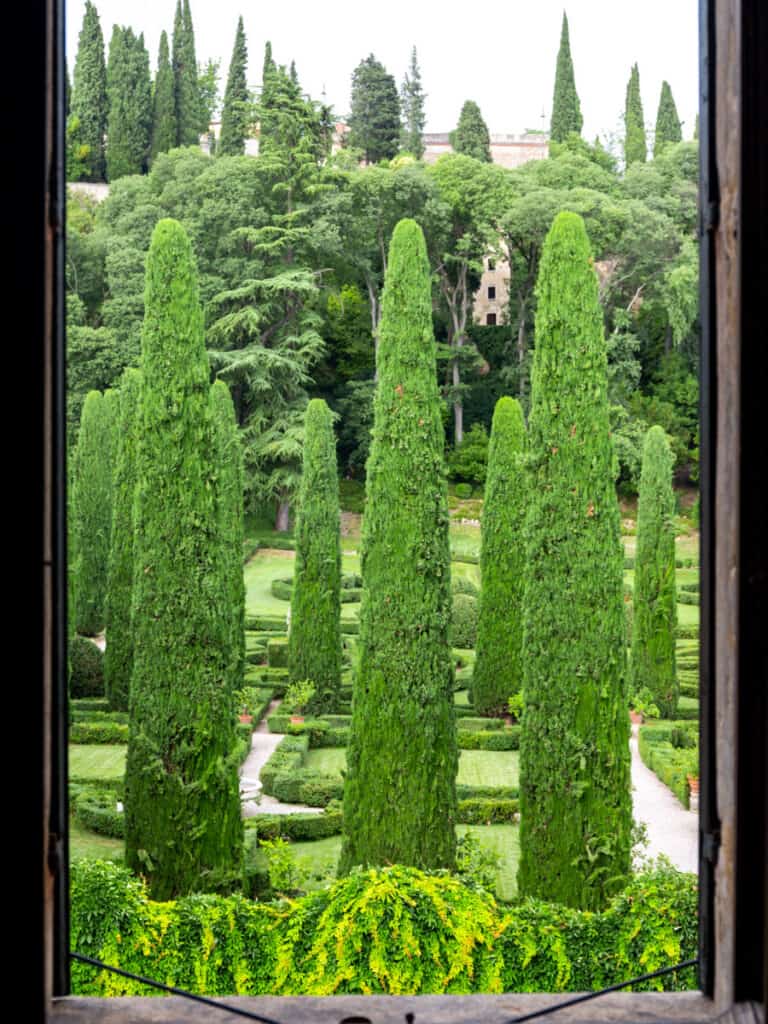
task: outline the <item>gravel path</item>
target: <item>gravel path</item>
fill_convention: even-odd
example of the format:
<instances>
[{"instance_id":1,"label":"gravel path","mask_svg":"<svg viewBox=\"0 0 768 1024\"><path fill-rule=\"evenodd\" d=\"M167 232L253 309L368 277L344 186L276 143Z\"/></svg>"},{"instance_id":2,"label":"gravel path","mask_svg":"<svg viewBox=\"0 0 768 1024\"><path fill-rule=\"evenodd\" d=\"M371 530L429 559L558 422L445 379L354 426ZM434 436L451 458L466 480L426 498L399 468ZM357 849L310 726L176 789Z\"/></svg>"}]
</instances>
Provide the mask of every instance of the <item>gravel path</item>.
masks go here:
<instances>
[{"instance_id":1,"label":"gravel path","mask_svg":"<svg viewBox=\"0 0 768 1024\"><path fill-rule=\"evenodd\" d=\"M659 854L665 854L678 869L698 873L698 814L687 810L674 795L641 760L638 748L638 725L633 724L630 742L633 795L633 809L635 818L647 826L649 844L644 852L645 856L655 857Z\"/></svg>"},{"instance_id":2,"label":"gravel path","mask_svg":"<svg viewBox=\"0 0 768 1024\"><path fill-rule=\"evenodd\" d=\"M322 813L323 809L309 806L283 803L272 797L261 792L260 771L284 737L280 734L269 733L267 719L279 706L280 700L273 700L264 716L252 734L251 750L240 769L240 791L242 815L245 819L261 813L283 814L302 813Z\"/></svg>"}]
</instances>

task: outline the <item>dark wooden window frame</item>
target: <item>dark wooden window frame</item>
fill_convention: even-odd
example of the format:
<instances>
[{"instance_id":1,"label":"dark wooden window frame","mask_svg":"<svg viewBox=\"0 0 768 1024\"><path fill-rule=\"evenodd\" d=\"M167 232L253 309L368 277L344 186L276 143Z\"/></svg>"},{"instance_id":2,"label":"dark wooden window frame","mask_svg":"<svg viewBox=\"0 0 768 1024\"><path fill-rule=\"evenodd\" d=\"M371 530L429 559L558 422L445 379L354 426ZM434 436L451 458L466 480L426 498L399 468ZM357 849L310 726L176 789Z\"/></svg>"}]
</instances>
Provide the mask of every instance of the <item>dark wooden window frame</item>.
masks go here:
<instances>
[{"instance_id":1,"label":"dark wooden window frame","mask_svg":"<svg viewBox=\"0 0 768 1024\"><path fill-rule=\"evenodd\" d=\"M702 289L702 699L701 993L614 995L559 1014L559 1020L764 1021L768 957L766 896L768 772L766 701L767 566L764 504L757 497L768 445L763 399L768 379L765 302L768 171L768 7L763 0L700 0L701 49ZM15 7L17 48L25 61L17 94L25 99L14 120L13 164L18 173L10 213L15 226L13 303L25 314L24 339L14 349L14 373L24 373L35 415L21 419L25 444L12 434L8 473L27 468L27 488L11 492L20 509L22 567L36 582L31 600L15 602L16 623L6 632L39 656L39 686L14 698L25 722L42 722L28 744L29 771L16 810L28 823L9 884L39 896L40 912L10 917L30 981L22 990L12 969L6 983L6 1002L18 1016L20 992L26 1018L53 1021L213 1021L216 1013L175 999L88 1000L67 996L67 845L65 680L66 592L63 317L64 201L63 0L33 0ZM506 994L502 996L271 998L237 999L237 1003L284 1021L338 1021L353 1016L378 1022L401 1021L411 1012L417 1022L499 1021L559 1001L563 996Z\"/></svg>"}]
</instances>

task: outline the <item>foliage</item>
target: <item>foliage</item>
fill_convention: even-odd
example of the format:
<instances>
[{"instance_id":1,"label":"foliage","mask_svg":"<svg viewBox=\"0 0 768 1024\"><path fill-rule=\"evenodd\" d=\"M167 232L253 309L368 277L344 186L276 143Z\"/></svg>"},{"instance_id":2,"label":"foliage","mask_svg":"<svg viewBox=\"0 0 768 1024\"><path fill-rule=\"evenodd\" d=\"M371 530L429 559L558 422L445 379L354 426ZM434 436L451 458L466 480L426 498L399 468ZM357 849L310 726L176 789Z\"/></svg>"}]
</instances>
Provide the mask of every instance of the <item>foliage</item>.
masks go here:
<instances>
[{"instance_id":1,"label":"foliage","mask_svg":"<svg viewBox=\"0 0 768 1024\"><path fill-rule=\"evenodd\" d=\"M509 699L521 690L523 678L522 651L523 599L525 560L523 531L526 506L526 485L523 457L525 445L525 426L521 408L516 400L505 396L498 400L494 413L489 454L488 477L481 523L481 548L480 569L482 584L477 632L477 655L473 671L472 687L475 707L481 715L494 715L504 710Z\"/></svg>"},{"instance_id":2,"label":"foliage","mask_svg":"<svg viewBox=\"0 0 768 1024\"><path fill-rule=\"evenodd\" d=\"M442 426L436 382L429 265L422 231L413 220L403 220L396 226L390 247L380 333L373 438L369 457L362 541L363 596L360 617L359 661L344 797L344 839L339 870L347 873L353 865L399 861L425 867L450 867L454 860L457 755L453 707L453 675L448 637L450 610L450 559Z\"/></svg>"},{"instance_id":3,"label":"foliage","mask_svg":"<svg viewBox=\"0 0 768 1024\"><path fill-rule=\"evenodd\" d=\"M484 424L477 422L465 433L460 444L449 454L448 461L449 473L452 479L480 484L485 483L486 478L489 446L488 434Z\"/></svg>"},{"instance_id":4,"label":"foliage","mask_svg":"<svg viewBox=\"0 0 768 1024\"><path fill-rule=\"evenodd\" d=\"M662 81L660 98L656 121L653 154L655 158L661 154L666 145L682 142L682 130L680 120L671 90L668 81Z\"/></svg>"},{"instance_id":5,"label":"foliage","mask_svg":"<svg viewBox=\"0 0 768 1024\"><path fill-rule=\"evenodd\" d=\"M675 795L685 808L689 807L690 791L688 776L699 777L699 754L696 723L681 722L648 725L640 728L638 738L638 749L643 762Z\"/></svg>"},{"instance_id":6,"label":"foliage","mask_svg":"<svg viewBox=\"0 0 768 1024\"><path fill-rule=\"evenodd\" d=\"M584 223L576 213L560 213L555 219L544 246L537 288L536 334L528 440L530 473L525 537L527 573L524 606L523 662L525 707L520 755L521 801L521 857L518 881L519 892L590 910L604 906L610 895L620 889L629 870L631 819L623 593L623 556L609 432L605 345L597 282Z\"/></svg>"},{"instance_id":7,"label":"foliage","mask_svg":"<svg viewBox=\"0 0 768 1024\"><path fill-rule=\"evenodd\" d=\"M252 118L250 94L247 85L246 71L247 67L247 49L242 17L239 16L233 52L229 68L221 119L221 133L218 141L217 155L242 155L245 151L245 140L248 135Z\"/></svg>"},{"instance_id":8,"label":"foliage","mask_svg":"<svg viewBox=\"0 0 768 1024\"><path fill-rule=\"evenodd\" d=\"M71 640L69 646L70 675L69 688L70 698L91 697L101 696L105 693L104 676L104 655L98 646L86 637L74 636Z\"/></svg>"},{"instance_id":9,"label":"foliage","mask_svg":"<svg viewBox=\"0 0 768 1024\"><path fill-rule=\"evenodd\" d=\"M323 399L313 399L307 406L305 421L302 475L295 532L296 548L288 655L289 677L292 682L304 679L312 680L316 691L310 708L316 712L336 710L341 682L340 592L341 586L341 560L338 483L333 415Z\"/></svg>"},{"instance_id":10,"label":"foliage","mask_svg":"<svg viewBox=\"0 0 768 1024\"><path fill-rule=\"evenodd\" d=\"M411 154L418 160L422 158L424 151L424 145L422 137L426 121L425 111L424 107L426 98L422 87L420 70L418 64L416 47L412 46L410 65L402 84L400 94L400 101L403 118L403 127L401 139L401 146L404 151Z\"/></svg>"},{"instance_id":11,"label":"foliage","mask_svg":"<svg viewBox=\"0 0 768 1024\"><path fill-rule=\"evenodd\" d=\"M199 145L199 133L208 129L208 123L202 124L204 114L199 85L194 36L189 0L177 0L172 40L172 65L174 80L174 94L177 130L177 145L182 146Z\"/></svg>"},{"instance_id":12,"label":"foliage","mask_svg":"<svg viewBox=\"0 0 768 1024\"><path fill-rule=\"evenodd\" d=\"M73 863L71 877L72 949L127 970L204 994L275 995L404 994L595 990L656 968L697 956L697 878L661 865L641 875L599 915L532 900L502 909L487 891L443 873L430 875L400 866L360 872L290 903L269 904L235 896L194 895L164 904L150 901L144 884L115 864L85 860ZM147 995L140 983L75 962L72 967L72 992L77 995ZM694 972L687 971L657 979L641 988L675 990L697 987Z\"/></svg>"},{"instance_id":13,"label":"foliage","mask_svg":"<svg viewBox=\"0 0 768 1024\"><path fill-rule=\"evenodd\" d=\"M451 132L449 136L451 146L454 152L465 155L486 163L491 163L490 140L488 129L477 103L471 100L466 100L462 107L456 129Z\"/></svg>"},{"instance_id":14,"label":"foliage","mask_svg":"<svg viewBox=\"0 0 768 1024\"><path fill-rule=\"evenodd\" d=\"M453 647L466 648L474 648L476 640L478 621L478 602L475 597L465 593L454 593L452 600L451 631L451 639Z\"/></svg>"},{"instance_id":15,"label":"foliage","mask_svg":"<svg viewBox=\"0 0 768 1024\"><path fill-rule=\"evenodd\" d=\"M132 29L114 25L110 44L107 71L107 88L109 107L106 150L107 176L110 182L125 175L144 173L147 168L150 151L153 117L149 55L144 44L143 34L136 37Z\"/></svg>"},{"instance_id":16,"label":"foliage","mask_svg":"<svg viewBox=\"0 0 768 1024\"><path fill-rule=\"evenodd\" d=\"M155 79L153 93L153 110L150 155L152 162L160 152L166 152L176 146L178 134L175 105L173 70L171 66L167 33L163 31L160 38L157 73Z\"/></svg>"},{"instance_id":17,"label":"foliage","mask_svg":"<svg viewBox=\"0 0 768 1024\"><path fill-rule=\"evenodd\" d=\"M285 710L298 714L302 714L305 709L310 705L316 692L316 687L313 682L306 678L304 679L292 681L286 690L285 696L283 702L283 706Z\"/></svg>"},{"instance_id":18,"label":"foliage","mask_svg":"<svg viewBox=\"0 0 768 1024\"><path fill-rule=\"evenodd\" d=\"M492 893L495 887L499 863L499 859L497 855L481 846L479 839L473 833L467 832L457 840L456 863L456 874L467 886L478 887Z\"/></svg>"},{"instance_id":19,"label":"foliage","mask_svg":"<svg viewBox=\"0 0 768 1024\"><path fill-rule=\"evenodd\" d=\"M273 839L264 839L260 842L260 846L267 855L270 885L276 893L290 894L299 888L301 881L301 873L296 862L289 845L283 838L279 836Z\"/></svg>"},{"instance_id":20,"label":"foliage","mask_svg":"<svg viewBox=\"0 0 768 1024\"><path fill-rule=\"evenodd\" d=\"M367 163L374 164L384 159L391 159L397 154L400 142L400 102L394 79L372 53L355 68L352 77L351 104L349 120L349 145L353 148L362 150Z\"/></svg>"},{"instance_id":21,"label":"foliage","mask_svg":"<svg viewBox=\"0 0 768 1024\"><path fill-rule=\"evenodd\" d=\"M664 718L674 718L676 710L678 691L675 655L677 616L676 610L675 551L675 500L672 485L673 456L662 427L654 426L649 430L645 439L638 505L637 540L635 563L631 668L631 692L637 692L647 687Z\"/></svg>"},{"instance_id":22,"label":"foliage","mask_svg":"<svg viewBox=\"0 0 768 1024\"><path fill-rule=\"evenodd\" d=\"M75 614L75 625L78 632L87 635L95 635L103 629L112 515L112 424L110 418L110 407L101 392L93 391L86 396L83 406L80 430L73 460L72 502L74 519L74 546L77 553L77 580Z\"/></svg>"},{"instance_id":23,"label":"foliage","mask_svg":"<svg viewBox=\"0 0 768 1024\"><path fill-rule=\"evenodd\" d=\"M105 180L106 169L104 146L108 115L107 80L103 36L96 7L90 0L86 0L83 22L79 37L73 80L69 125L76 133L77 144L81 147L77 161L78 177L93 181Z\"/></svg>"},{"instance_id":24,"label":"foliage","mask_svg":"<svg viewBox=\"0 0 768 1024\"><path fill-rule=\"evenodd\" d=\"M141 437L137 459L133 607L134 660L130 695L130 735L126 772L126 863L149 878L153 893L162 900L206 885L205 878L238 869L242 840L231 692L222 683L227 675L233 615L229 590L222 586L220 562L221 543L215 437L209 409L209 377L195 269L188 237L178 222L164 218L155 229L147 260L146 301L139 410Z\"/></svg>"},{"instance_id":25,"label":"foliage","mask_svg":"<svg viewBox=\"0 0 768 1024\"><path fill-rule=\"evenodd\" d=\"M583 122L580 104L575 85L573 66L570 50L569 33L567 15L563 12L560 43L557 60L550 130L550 139L558 144L564 142L572 132L580 136Z\"/></svg>"},{"instance_id":26,"label":"foliage","mask_svg":"<svg viewBox=\"0 0 768 1024\"><path fill-rule=\"evenodd\" d=\"M624 119L625 128L624 149L624 157L625 167L629 168L635 162L645 162L647 155L644 118L640 91L639 72L637 62L632 67L630 79L627 86Z\"/></svg>"},{"instance_id":27,"label":"foliage","mask_svg":"<svg viewBox=\"0 0 768 1024\"><path fill-rule=\"evenodd\" d=\"M134 538L133 513L136 484L136 461L139 442L139 398L141 386L141 375L139 370L127 369L121 378L119 392L118 438L114 472L114 498L109 556L105 617L108 642L104 660L106 694L113 709L128 710L130 684L133 662L132 598L134 571Z\"/></svg>"}]
</instances>

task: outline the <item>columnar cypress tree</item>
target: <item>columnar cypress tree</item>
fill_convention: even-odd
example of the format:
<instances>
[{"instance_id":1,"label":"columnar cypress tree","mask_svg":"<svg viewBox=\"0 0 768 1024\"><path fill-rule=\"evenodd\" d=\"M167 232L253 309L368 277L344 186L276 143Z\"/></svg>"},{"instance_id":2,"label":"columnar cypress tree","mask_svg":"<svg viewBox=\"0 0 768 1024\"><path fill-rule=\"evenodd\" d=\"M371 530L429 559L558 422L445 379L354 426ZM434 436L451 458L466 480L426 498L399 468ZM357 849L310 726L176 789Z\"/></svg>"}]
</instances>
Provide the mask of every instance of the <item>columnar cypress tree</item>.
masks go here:
<instances>
[{"instance_id":1,"label":"columnar cypress tree","mask_svg":"<svg viewBox=\"0 0 768 1024\"><path fill-rule=\"evenodd\" d=\"M625 166L629 167L633 162L646 162L647 153L644 117L640 91L639 72L637 62L632 67L631 75L627 87L625 107L625 133L624 148Z\"/></svg>"},{"instance_id":2,"label":"columnar cypress tree","mask_svg":"<svg viewBox=\"0 0 768 1024\"><path fill-rule=\"evenodd\" d=\"M210 390L210 406L216 445L216 460L219 478L218 495L218 512L221 543L220 567L222 572L222 587L227 596L231 630L228 658L231 691L242 688L245 663L245 590L242 559L243 541L243 451L232 399L229 388L223 380L217 378Z\"/></svg>"},{"instance_id":3,"label":"columnar cypress tree","mask_svg":"<svg viewBox=\"0 0 768 1024\"><path fill-rule=\"evenodd\" d=\"M201 110L194 39L194 33L188 0L177 0L172 41L172 64L174 79L174 90L177 131L177 146L198 145L201 129Z\"/></svg>"},{"instance_id":4,"label":"columnar cypress tree","mask_svg":"<svg viewBox=\"0 0 768 1024\"><path fill-rule=\"evenodd\" d=\"M653 154L655 158L660 154L664 146L682 141L682 131L681 124L669 82L663 81L662 85L656 122Z\"/></svg>"},{"instance_id":5,"label":"columnar cypress tree","mask_svg":"<svg viewBox=\"0 0 768 1024\"><path fill-rule=\"evenodd\" d=\"M563 212L556 217L543 246L537 289L536 338L528 435L530 473L526 525L526 581L523 650L525 704L520 752L521 858L518 879L519 893L586 909L598 909L621 885L630 866L631 808L622 550L618 506L615 493L607 395L607 360L597 281L583 220L575 213Z\"/></svg>"},{"instance_id":6,"label":"columnar cypress tree","mask_svg":"<svg viewBox=\"0 0 768 1024\"><path fill-rule=\"evenodd\" d=\"M505 396L498 400L494 412L488 457L487 479L481 525L481 551L480 562L482 586L480 600L475 662L472 685L475 707L481 715L491 715L506 711L507 699L522 690L522 625L525 557L523 531L526 503L525 477L522 459L525 442L525 427L521 408L517 400Z\"/></svg>"},{"instance_id":7,"label":"columnar cypress tree","mask_svg":"<svg viewBox=\"0 0 768 1024\"><path fill-rule=\"evenodd\" d=\"M138 443L138 405L142 374L137 370L129 367L120 379L119 396L118 440L113 477L113 509L106 606L106 646L104 662L105 687L111 708L118 710L127 710L133 659L133 640L131 616L134 564L133 510L136 481L136 454Z\"/></svg>"},{"instance_id":8,"label":"columnar cypress tree","mask_svg":"<svg viewBox=\"0 0 768 1024\"><path fill-rule=\"evenodd\" d=\"M383 159L392 159L398 152L401 132L399 96L394 78L371 53L355 68L352 78L351 103L349 123L350 131L350 146L363 150L367 163L377 163Z\"/></svg>"},{"instance_id":9,"label":"columnar cypress tree","mask_svg":"<svg viewBox=\"0 0 768 1024\"><path fill-rule=\"evenodd\" d=\"M344 836L339 871L347 872L355 865L401 863L427 869L453 866L455 858L456 776L458 761L453 703L453 675L449 636L451 608L447 499L443 455L443 431L436 377L429 264L422 230L412 219L401 220L393 232L383 295L372 442L367 466L366 503L362 543L363 595L360 620L360 660L355 689L344 799Z\"/></svg>"},{"instance_id":10,"label":"columnar cypress tree","mask_svg":"<svg viewBox=\"0 0 768 1024\"><path fill-rule=\"evenodd\" d=\"M147 169L152 127L152 100L149 56L144 44L143 35L136 37L130 27L125 28L115 25L110 43L108 74L109 115L106 154L108 179L112 181L125 175L141 173Z\"/></svg>"},{"instance_id":11,"label":"columnar cypress tree","mask_svg":"<svg viewBox=\"0 0 768 1024\"><path fill-rule=\"evenodd\" d=\"M560 44L557 61L550 131L551 141L563 142L569 133L581 133L583 121L579 98L576 90L573 66L570 49L568 21L564 11L562 24Z\"/></svg>"},{"instance_id":12,"label":"columnar cypress tree","mask_svg":"<svg viewBox=\"0 0 768 1024\"><path fill-rule=\"evenodd\" d=\"M90 180L103 181L106 173L105 152L105 140L108 112L107 77L103 37L97 10L90 0L86 0L84 17L77 52L71 101L71 114L78 119L78 143L88 147L85 157L85 176Z\"/></svg>"},{"instance_id":13,"label":"columnar cypress tree","mask_svg":"<svg viewBox=\"0 0 768 1024\"><path fill-rule=\"evenodd\" d=\"M289 677L291 681L310 679L317 688L311 709L322 713L337 710L341 677L340 596L341 580L341 559L336 444L331 411L322 399L314 399L308 403L305 419L303 461L295 535L296 552L289 638Z\"/></svg>"},{"instance_id":14,"label":"columnar cypress tree","mask_svg":"<svg viewBox=\"0 0 768 1024\"><path fill-rule=\"evenodd\" d=\"M245 151L245 140L249 132L250 120L250 96L246 79L247 57L246 41L242 17L239 17L232 57L229 68L222 113L221 133L217 149L218 155L242 155Z\"/></svg>"},{"instance_id":15,"label":"columnar cypress tree","mask_svg":"<svg viewBox=\"0 0 768 1024\"><path fill-rule=\"evenodd\" d=\"M490 138L487 126L483 118L479 107L474 101L466 100L462 108L456 129L450 133L450 142L454 152L470 156L484 162L491 162Z\"/></svg>"},{"instance_id":16,"label":"columnar cypress tree","mask_svg":"<svg viewBox=\"0 0 768 1024\"><path fill-rule=\"evenodd\" d=\"M663 429L654 425L647 433L644 444L638 504L637 545L635 563L631 668L632 692L637 693L644 688L649 689L663 717L672 718L676 713L678 694L675 659L676 607L674 499L672 480L674 457Z\"/></svg>"},{"instance_id":17,"label":"columnar cypress tree","mask_svg":"<svg viewBox=\"0 0 768 1024\"><path fill-rule=\"evenodd\" d=\"M173 71L171 67L167 34L163 30L160 40L158 60L158 68L155 80L153 100L153 116L151 150L152 161L159 153L166 152L176 146L178 130L176 120Z\"/></svg>"},{"instance_id":18,"label":"columnar cypress tree","mask_svg":"<svg viewBox=\"0 0 768 1024\"><path fill-rule=\"evenodd\" d=\"M426 98L421 83L421 74L418 64L416 46L412 50L409 70L404 79L401 89L401 106L403 114L403 125L402 148L413 155L417 159L421 159L424 152L423 133L426 120L424 107Z\"/></svg>"},{"instance_id":19,"label":"columnar cypress tree","mask_svg":"<svg viewBox=\"0 0 768 1024\"><path fill-rule=\"evenodd\" d=\"M232 631L232 608L222 580L215 437L209 411L209 371L196 275L190 242L179 222L164 218L155 226L146 263L145 314L142 341L142 381L139 406L140 438L137 459L133 605L134 656L130 692L130 736L127 755L125 828L127 865L149 877L153 898L163 900L216 881L238 865L242 843L237 767L234 752L234 712L228 681L228 656Z\"/></svg>"},{"instance_id":20,"label":"columnar cypress tree","mask_svg":"<svg viewBox=\"0 0 768 1024\"><path fill-rule=\"evenodd\" d=\"M91 391L86 396L82 411L80 429L74 455L72 502L75 519L74 546L78 554L78 582L76 596L75 624L77 632L87 635L95 635L103 629L111 526L112 467L110 457L112 424L108 405L100 391Z\"/></svg>"}]
</instances>

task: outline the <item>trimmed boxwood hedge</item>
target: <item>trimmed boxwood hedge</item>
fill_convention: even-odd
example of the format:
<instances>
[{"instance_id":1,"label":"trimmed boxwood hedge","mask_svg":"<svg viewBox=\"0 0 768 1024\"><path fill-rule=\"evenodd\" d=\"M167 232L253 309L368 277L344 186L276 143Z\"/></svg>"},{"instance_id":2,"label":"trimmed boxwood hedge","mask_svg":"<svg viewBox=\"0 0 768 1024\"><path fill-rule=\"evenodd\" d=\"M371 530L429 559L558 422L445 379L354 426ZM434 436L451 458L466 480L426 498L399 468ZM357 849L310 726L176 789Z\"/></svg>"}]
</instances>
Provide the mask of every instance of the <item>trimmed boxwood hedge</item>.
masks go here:
<instances>
[{"instance_id":1,"label":"trimmed boxwood hedge","mask_svg":"<svg viewBox=\"0 0 768 1024\"><path fill-rule=\"evenodd\" d=\"M472 750L494 750L499 751L518 750L520 745L520 726L514 725L503 730L469 730L464 728L462 721L461 726L457 731L457 740L459 749Z\"/></svg>"},{"instance_id":2,"label":"trimmed boxwood hedge","mask_svg":"<svg viewBox=\"0 0 768 1024\"><path fill-rule=\"evenodd\" d=\"M69 646L69 657L71 668L69 691L71 698L101 698L105 694L104 671L104 653L91 639L75 635Z\"/></svg>"},{"instance_id":3,"label":"trimmed boxwood hedge","mask_svg":"<svg viewBox=\"0 0 768 1024\"><path fill-rule=\"evenodd\" d=\"M697 731L686 721L641 727L638 736L638 747L641 758L646 766L673 792L685 807L689 807L689 789L687 778L689 774L698 777L699 771L699 754L697 740Z\"/></svg>"},{"instance_id":4,"label":"trimmed boxwood hedge","mask_svg":"<svg viewBox=\"0 0 768 1024\"><path fill-rule=\"evenodd\" d=\"M127 723L123 723L112 721L76 721L71 724L69 730L69 742L76 744L123 744L128 742L129 727Z\"/></svg>"},{"instance_id":5,"label":"trimmed boxwood hedge","mask_svg":"<svg viewBox=\"0 0 768 1024\"><path fill-rule=\"evenodd\" d=\"M697 606L700 602L700 597L698 591L694 593L686 591L682 591L677 593L677 603L680 604Z\"/></svg>"},{"instance_id":6,"label":"trimmed boxwood hedge","mask_svg":"<svg viewBox=\"0 0 768 1024\"><path fill-rule=\"evenodd\" d=\"M271 840L279 837L296 842L316 840L339 834L342 826L342 813L340 807L329 807L322 813L272 814L257 814L243 822L246 832L252 829L256 829L259 839Z\"/></svg>"},{"instance_id":7,"label":"trimmed boxwood hedge","mask_svg":"<svg viewBox=\"0 0 768 1024\"><path fill-rule=\"evenodd\" d=\"M342 576L340 596L340 603L360 603L362 596L362 578L356 574ZM273 579L270 588L272 596L280 600L290 601L293 593L293 576Z\"/></svg>"},{"instance_id":8,"label":"trimmed boxwood hedge","mask_svg":"<svg viewBox=\"0 0 768 1024\"><path fill-rule=\"evenodd\" d=\"M150 902L145 885L122 867L105 861L76 860L71 869L71 949L127 970L203 994L274 995L325 995L363 992L401 994L496 992L549 992L594 990L697 955L697 876L665 868L638 876L600 913L586 913L534 900L504 908L488 893L443 872L430 874L398 866L359 872L297 900L270 904L236 896L196 895L164 903ZM72 964L72 993L84 996L147 995L145 985L77 962ZM695 990L696 972L689 969L642 984L643 989Z\"/></svg>"},{"instance_id":9,"label":"trimmed boxwood hedge","mask_svg":"<svg viewBox=\"0 0 768 1024\"><path fill-rule=\"evenodd\" d=\"M97 834L120 839L124 838L124 813L117 808L118 794L113 790L88 786L83 788L72 801L72 811L76 820L81 827Z\"/></svg>"}]
</instances>

